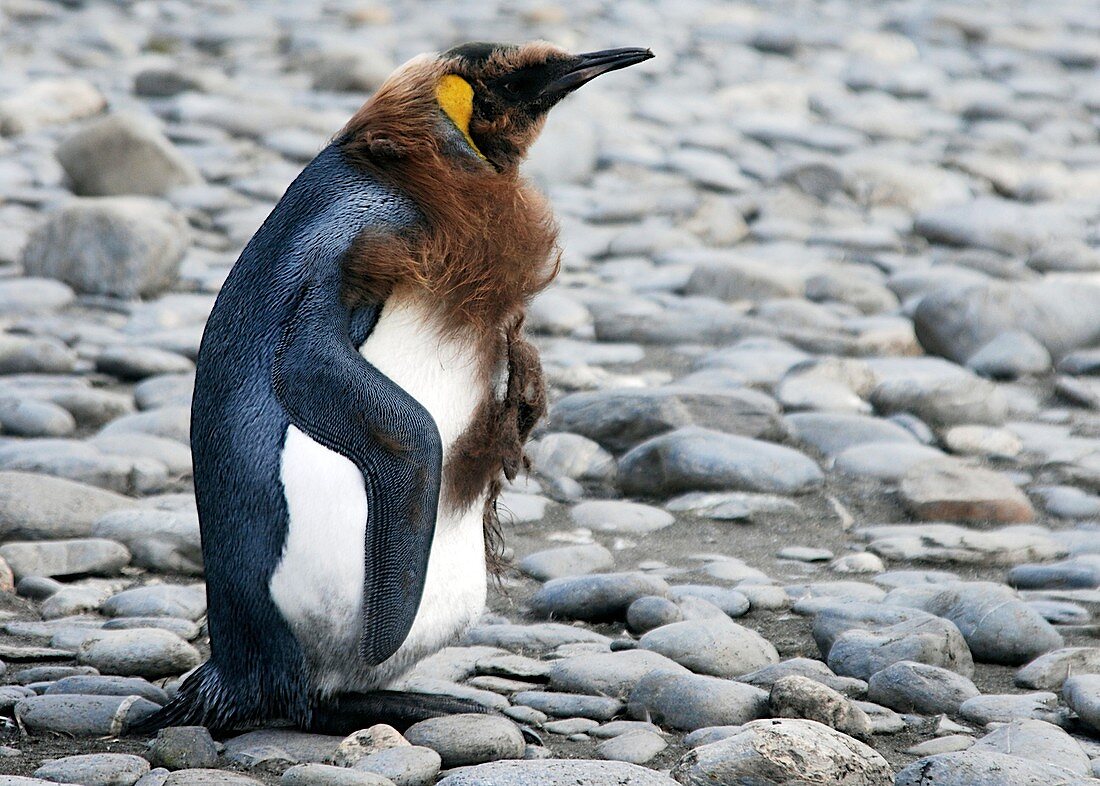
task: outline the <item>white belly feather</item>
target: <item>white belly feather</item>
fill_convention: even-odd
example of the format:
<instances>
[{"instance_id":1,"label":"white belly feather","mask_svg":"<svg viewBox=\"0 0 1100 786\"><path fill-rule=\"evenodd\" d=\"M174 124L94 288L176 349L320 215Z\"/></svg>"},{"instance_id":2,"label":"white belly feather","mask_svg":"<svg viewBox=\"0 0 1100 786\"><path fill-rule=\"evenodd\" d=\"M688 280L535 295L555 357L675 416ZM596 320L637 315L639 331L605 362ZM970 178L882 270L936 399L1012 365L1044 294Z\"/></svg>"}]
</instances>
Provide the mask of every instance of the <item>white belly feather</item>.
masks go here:
<instances>
[{"instance_id":1,"label":"white belly feather","mask_svg":"<svg viewBox=\"0 0 1100 786\"><path fill-rule=\"evenodd\" d=\"M366 690L392 681L419 659L443 646L478 618L484 606L486 592L481 499L461 514L439 513L421 603L408 638L394 657L374 669L365 667L359 657L367 500L362 477L354 462L322 446L291 425L284 444L281 473L289 514L289 529L282 558L270 581L271 596L307 651L319 691ZM419 401L433 415L442 439L445 465L457 438L466 430L485 393L471 342L440 334L422 308L410 301L387 301L377 325L360 349L361 355Z\"/></svg>"}]
</instances>

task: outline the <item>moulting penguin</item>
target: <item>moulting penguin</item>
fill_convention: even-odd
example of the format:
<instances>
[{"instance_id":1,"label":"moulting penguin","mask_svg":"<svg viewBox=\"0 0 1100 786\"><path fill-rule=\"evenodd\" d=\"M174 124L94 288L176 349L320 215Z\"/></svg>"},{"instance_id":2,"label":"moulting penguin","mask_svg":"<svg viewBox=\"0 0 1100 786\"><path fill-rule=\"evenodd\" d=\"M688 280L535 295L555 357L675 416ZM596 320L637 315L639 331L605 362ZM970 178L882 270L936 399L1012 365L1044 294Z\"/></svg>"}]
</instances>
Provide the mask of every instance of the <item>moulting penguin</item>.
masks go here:
<instances>
[{"instance_id":1,"label":"moulting penguin","mask_svg":"<svg viewBox=\"0 0 1100 786\"><path fill-rule=\"evenodd\" d=\"M483 613L488 565L496 554L495 501L503 476L511 478L524 465L523 442L545 407L538 355L521 333L526 302L556 274L556 228L546 201L520 178L518 168L552 106L593 77L652 58L648 49L626 48L574 55L542 42L516 46L471 43L401 66L298 177L248 244L229 276L209 318L198 358L192 416L194 475L206 572L211 658L187 678L170 704L130 730L136 734L185 723L225 730L281 718L315 731L346 732L380 721L400 726L448 712L484 711L470 701L386 689L415 663L451 642Z\"/></svg>"}]
</instances>

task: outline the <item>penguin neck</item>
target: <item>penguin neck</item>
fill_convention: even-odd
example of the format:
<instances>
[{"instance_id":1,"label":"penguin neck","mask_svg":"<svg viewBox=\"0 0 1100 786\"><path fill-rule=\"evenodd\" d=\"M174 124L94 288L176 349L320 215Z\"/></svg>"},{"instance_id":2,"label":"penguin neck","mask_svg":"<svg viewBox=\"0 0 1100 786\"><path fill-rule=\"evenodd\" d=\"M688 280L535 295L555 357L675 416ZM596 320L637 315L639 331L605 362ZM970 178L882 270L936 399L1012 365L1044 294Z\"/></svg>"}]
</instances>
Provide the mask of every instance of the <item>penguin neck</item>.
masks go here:
<instances>
[{"instance_id":1,"label":"penguin neck","mask_svg":"<svg viewBox=\"0 0 1100 786\"><path fill-rule=\"evenodd\" d=\"M405 66L399 78L390 80L349 122L338 144L349 163L412 199L422 215L416 230L399 236L365 233L345 264L345 289L377 300L397 288L418 288L438 303L446 326L456 330L468 328L497 335L502 325L523 311L528 300L550 282L558 270L557 228L546 200L520 177L516 167L497 169L473 155L453 155L447 135L440 136L442 115L435 93L442 73L440 62L421 58Z\"/></svg>"}]
</instances>

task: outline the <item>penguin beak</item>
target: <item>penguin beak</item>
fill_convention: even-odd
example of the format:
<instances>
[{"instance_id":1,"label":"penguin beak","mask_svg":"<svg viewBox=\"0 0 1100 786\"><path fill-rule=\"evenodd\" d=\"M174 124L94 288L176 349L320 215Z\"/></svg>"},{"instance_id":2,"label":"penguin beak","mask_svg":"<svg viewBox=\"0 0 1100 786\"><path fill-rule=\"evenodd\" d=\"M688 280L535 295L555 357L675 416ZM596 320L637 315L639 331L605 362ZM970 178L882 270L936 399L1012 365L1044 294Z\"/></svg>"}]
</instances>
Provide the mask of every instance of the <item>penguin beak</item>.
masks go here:
<instances>
[{"instance_id":1,"label":"penguin beak","mask_svg":"<svg viewBox=\"0 0 1100 786\"><path fill-rule=\"evenodd\" d=\"M630 47L585 53L574 56L574 62L566 72L544 87L539 93L539 97L557 100L600 75L634 65L655 57L649 48Z\"/></svg>"}]
</instances>

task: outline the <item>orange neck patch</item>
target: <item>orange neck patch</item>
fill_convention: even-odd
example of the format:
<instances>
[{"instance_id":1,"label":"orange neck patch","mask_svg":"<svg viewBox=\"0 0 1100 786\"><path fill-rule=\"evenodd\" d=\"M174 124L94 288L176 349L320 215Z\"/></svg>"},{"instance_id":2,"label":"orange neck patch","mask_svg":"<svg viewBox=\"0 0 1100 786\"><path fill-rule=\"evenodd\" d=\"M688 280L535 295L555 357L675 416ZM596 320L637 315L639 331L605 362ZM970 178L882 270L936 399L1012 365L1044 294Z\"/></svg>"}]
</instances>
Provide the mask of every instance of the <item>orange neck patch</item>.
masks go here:
<instances>
[{"instance_id":1,"label":"orange neck patch","mask_svg":"<svg viewBox=\"0 0 1100 786\"><path fill-rule=\"evenodd\" d=\"M485 159L470 135L469 126L473 111L473 88L465 79L453 74L448 74L441 78L436 89L437 102L444 112L463 135L470 147L480 158Z\"/></svg>"}]
</instances>

